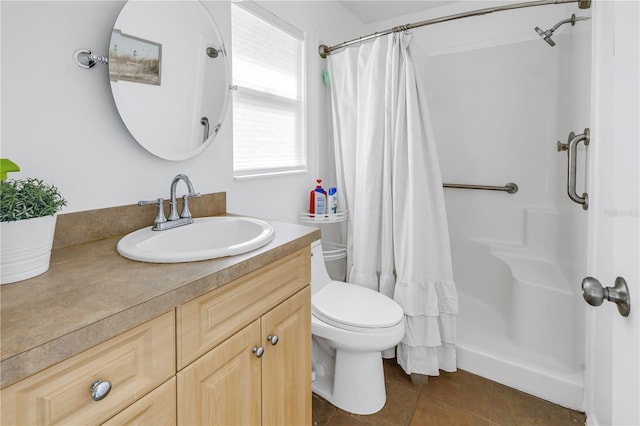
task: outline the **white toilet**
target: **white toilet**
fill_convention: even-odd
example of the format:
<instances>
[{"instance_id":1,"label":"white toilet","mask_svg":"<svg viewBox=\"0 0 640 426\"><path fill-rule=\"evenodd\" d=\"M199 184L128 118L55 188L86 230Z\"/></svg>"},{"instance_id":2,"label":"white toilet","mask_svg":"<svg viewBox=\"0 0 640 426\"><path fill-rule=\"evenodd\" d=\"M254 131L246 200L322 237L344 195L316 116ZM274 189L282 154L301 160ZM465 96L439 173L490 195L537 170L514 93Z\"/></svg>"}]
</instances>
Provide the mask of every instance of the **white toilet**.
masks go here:
<instances>
[{"instance_id":1,"label":"white toilet","mask_svg":"<svg viewBox=\"0 0 640 426\"><path fill-rule=\"evenodd\" d=\"M381 352L398 344L404 335L405 323L402 309L397 303L385 295L357 285L331 280L325 266L320 240L311 245L312 259L311 266L313 358L313 392L345 411L357 414L372 414L382 409L386 401L385 384Z\"/></svg>"}]
</instances>

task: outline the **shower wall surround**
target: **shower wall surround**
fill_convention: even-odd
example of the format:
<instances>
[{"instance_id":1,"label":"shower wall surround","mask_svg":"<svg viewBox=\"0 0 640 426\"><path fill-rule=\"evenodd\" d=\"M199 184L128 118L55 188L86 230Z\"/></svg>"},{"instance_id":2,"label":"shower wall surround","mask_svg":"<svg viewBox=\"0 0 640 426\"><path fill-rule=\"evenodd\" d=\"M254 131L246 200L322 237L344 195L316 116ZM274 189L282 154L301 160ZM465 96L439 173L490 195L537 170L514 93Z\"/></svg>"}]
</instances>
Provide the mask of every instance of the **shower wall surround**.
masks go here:
<instances>
[{"instance_id":1,"label":"shower wall surround","mask_svg":"<svg viewBox=\"0 0 640 426\"><path fill-rule=\"evenodd\" d=\"M566 197L566 153L557 153L556 140L565 141L570 130L580 131L589 126L591 42L590 24L559 32L553 48L539 39L533 28L577 12L577 5L535 8L525 14L505 12L470 22L433 26L416 34L416 55L421 58L426 96L432 118L443 178L445 182L496 185L511 182L518 183L519 191L513 195L485 191L445 190L453 257L454 276L460 297L460 312L458 324L458 363L461 368L574 409L583 408L584 366L584 306L579 290L581 275L586 269L586 213ZM584 190L586 155L583 148L579 153L579 190Z\"/></svg>"},{"instance_id":2,"label":"shower wall surround","mask_svg":"<svg viewBox=\"0 0 640 426\"><path fill-rule=\"evenodd\" d=\"M297 223L299 211L305 209L307 188L319 174L320 145L326 146L329 117L325 107L325 89L320 78L324 64L311 47L326 39L354 37L363 26L337 2L258 2L278 16L306 32L308 46L306 66L308 73L307 95L310 100L308 111L308 174L236 181L232 177L232 118L230 109L217 138L207 150L193 159L176 162L162 160L149 154L134 141L120 120L110 93L107 66L97 66L89 70L78 68L72 58L73 51L82 47L101 55L106 55L113 25L124 1L57 1L1 1L2 79L2 156L11 158L21 166L22 172L15 177L34 176L56 184L69 202L66 213L129 204L140 199L168 197L170 178L178 173L187 173L201 193L224 191L228 194L228 211ZM230 1L204 1L205 5L216 19L227 49L230 53ZM281 197L274 203L275 191L299 196Z\"/></svg>"}]
</instances>

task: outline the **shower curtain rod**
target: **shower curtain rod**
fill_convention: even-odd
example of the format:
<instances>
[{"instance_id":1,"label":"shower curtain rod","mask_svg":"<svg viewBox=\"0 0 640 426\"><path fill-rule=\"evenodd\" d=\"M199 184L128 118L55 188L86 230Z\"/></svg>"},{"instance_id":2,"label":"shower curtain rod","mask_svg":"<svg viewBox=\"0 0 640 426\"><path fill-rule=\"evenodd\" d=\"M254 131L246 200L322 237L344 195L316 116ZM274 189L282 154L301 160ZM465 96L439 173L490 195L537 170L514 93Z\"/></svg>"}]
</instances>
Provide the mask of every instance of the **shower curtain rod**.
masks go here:
<instances>
[{"instance_id":1,"label":"shower curtain rod","mask_svg":"<svg viewBox=\"0 0 640 426\"><path fill-rule=\"evenodd\" d=\"M495 12L555 4L573 3L577 2L580 9L586 9L590 8L591 0L540 0L529 2L506 5L475 10L422 21L415 23L398 26L381 32L378 32L352 40L341 43L334 46L320 45L318 50L321 57L325 58L334 51L351 45L396 32L406 31L412 29L433 24L450 21L463 18L488 14Z\"/></svg>"}]
</instances>

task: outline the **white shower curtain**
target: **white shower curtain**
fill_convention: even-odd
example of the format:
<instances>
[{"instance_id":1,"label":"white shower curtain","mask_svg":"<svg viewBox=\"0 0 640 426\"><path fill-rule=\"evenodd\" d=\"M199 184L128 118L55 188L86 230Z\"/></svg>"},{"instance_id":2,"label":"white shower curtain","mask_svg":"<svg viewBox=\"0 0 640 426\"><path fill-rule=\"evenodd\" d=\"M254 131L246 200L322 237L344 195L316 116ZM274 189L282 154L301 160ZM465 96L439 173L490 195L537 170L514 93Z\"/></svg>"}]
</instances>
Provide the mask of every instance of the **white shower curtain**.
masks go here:
<instances>
[{"instance_id":1,"label":"white shower curtain","mask_svg":"<svg viewBox=\"0 0 640 426\"><path fill-rule=\"evenodd\" d=\"M369 43L346 49L329 57L335 149L340 201L350 212L348 259L348 281L379 291L397 301L404 310L406 323L405 335L396 352L398 362L407 373L438 375L440 370L456 371L456 317L458 310L457 294L453 280L448 232L441 177L427 105L415 73L415 68L410 49L411 33L394 33Z\"/></svg>"}]
</instances>

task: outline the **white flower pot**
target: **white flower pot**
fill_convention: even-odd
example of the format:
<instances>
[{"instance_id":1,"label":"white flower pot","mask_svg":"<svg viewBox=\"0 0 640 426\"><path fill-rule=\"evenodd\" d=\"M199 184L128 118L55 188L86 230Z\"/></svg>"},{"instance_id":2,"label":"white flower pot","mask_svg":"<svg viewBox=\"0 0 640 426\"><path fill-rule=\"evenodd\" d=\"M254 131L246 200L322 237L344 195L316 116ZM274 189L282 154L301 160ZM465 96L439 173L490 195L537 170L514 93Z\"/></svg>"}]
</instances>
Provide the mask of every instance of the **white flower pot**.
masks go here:
<instances>
[{"instance_id":1,"label":"white flower pot","mask_svg":"<svg viewBox=\"0 0 640 426\"><path fill-rule=\"evenodd\" d=\"M0 284L7 284L31 278L47 271L49 266L57 215L9 222L0 222L0 239L1 243L0 260Z\"/></svg>"}]
</instances>

